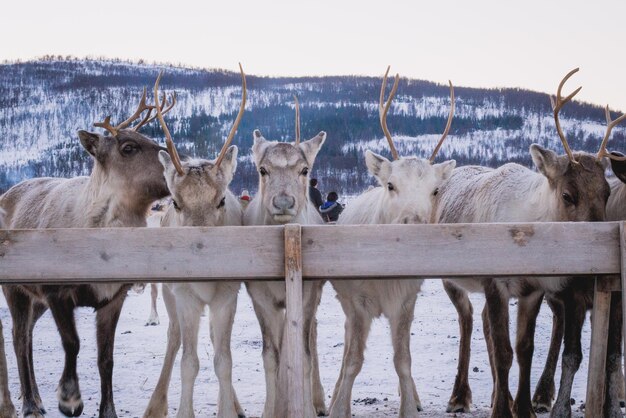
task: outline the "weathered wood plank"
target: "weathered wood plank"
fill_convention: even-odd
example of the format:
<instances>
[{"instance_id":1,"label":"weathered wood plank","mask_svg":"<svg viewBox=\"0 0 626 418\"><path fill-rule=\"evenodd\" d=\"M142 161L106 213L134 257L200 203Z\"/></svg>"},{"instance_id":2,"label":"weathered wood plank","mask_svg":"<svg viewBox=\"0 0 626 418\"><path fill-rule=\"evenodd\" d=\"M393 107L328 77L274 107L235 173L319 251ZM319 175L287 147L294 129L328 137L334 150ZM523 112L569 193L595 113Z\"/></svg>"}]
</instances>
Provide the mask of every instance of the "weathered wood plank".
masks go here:
<instances>
[{"instance_id":1,"label":"weathered wood plank","mask_svg":"<svg viewBox=\"0 0 626 418\"><path fill-rule=\"evenodd\" d=\"M599 276L596 280L594 295L592 317L592 330L588 372L585 417L590 418L601 417L603 414L603 407L605 392L606 358L608 338L610 309L611 291L606 289L611 286L603 283L607 278Z\"/></svg>"},{"instance_id":2,"label":"weathered wood plank","mask_svg":"<svg viewBox=\"0 0 626 418\"><path fill-rule=\"evenodd\" d=\"M352 277L356 278L379 277L385 278L419 276L424 277L511 276L519 275L538 276L620 274L620 258L618 242L618 222L610 223L556 223L510 224L388 225L354 226L310 226L303 228L303 273L306 278L325 278ZM333 240L327 239L331 233Z\"/></svg>"},{"instance_id":3,"label":"weathered wood plank","mask_svg":"<svg viewBox=\"0 0 626 418\"><path fill-rule=\"evenodd\" d=\"M532 276L620 274L619 223L544 223L535 224L380 225L354 226L307 226L302 228L303 278L458 277L528 275ZM0 231L0 284L21 282L36 283L105 281L180 281L257 278L284 280L284 246L282 226L259 227L179 228L144 228L29 230ZM330 231L334 240L327 240Z\"/></svg>"},{"instance_id":4,"label":"weathered wood plank","mask_svg":"<svg viewBox=\"0 0 626 418\"><path fill-rule=\"evenodd\" d=\"M301 225L294 224L285 226L285 270L286 292L286 321L285 325L286 341L287 380L288 388L288 417L304 417L304 374L303 361L304 353L303 326L303 300L302 277L301 236Z\"/></svg>"},{"instance_id":5,"label":"weathered wood plank","mask_svg":"<svg viewBox=\"0 0 626 418\"><path fill-rule=\"evenodd\" d=\"M186 281L223 278L238 279L248 278L253 274L255 278L284 278L283 226L269 227L159 228L61 229L35 230L0 230L0 284L21 282L38 283L117 281L155 281Z\"/></svg>"}]
</instances>

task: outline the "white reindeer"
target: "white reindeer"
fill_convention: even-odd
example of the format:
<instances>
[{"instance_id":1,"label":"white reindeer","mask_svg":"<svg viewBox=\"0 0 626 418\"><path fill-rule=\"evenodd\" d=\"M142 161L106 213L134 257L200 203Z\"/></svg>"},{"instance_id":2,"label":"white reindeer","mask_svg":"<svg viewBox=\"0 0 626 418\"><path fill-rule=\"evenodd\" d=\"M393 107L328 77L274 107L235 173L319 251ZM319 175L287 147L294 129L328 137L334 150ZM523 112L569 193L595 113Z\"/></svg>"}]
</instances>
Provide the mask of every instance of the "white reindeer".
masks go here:
<instances>
[{"instance_id":1,"label":"white reindeer","mask_svg":"<svg viewBox=\"0 0 626 418\"><path fill-rule=\"evenodd\" d=\"M436 204L435 219L442 223L572 221L604 221L605 207L610 191L604 175L606 136L597 155L571 152L559 123L558 114L563 105L572 99L580 88L565 98L561 96L562 86L578 69L568 73L558 86L556 102L553 106L555 122L567 155L561 156L536 144L531 145L530 152L539 173L516 164L506 164L496 169L473 166L456 168L448 182L440 190ZM567 311L571 313L569 332L566 324L566 347L563 357L561 388L563 394L571 389L571 382L580 362L580 316L576 311L582 309L584 319L584 301L581 308L580 300L585 296L567 277L554 278L446 279L446 285L458 299L454 301L461 317L472 313L465 291L485 293L486 303L483 315L485 337L489 348L494 384L492 417L535 417L530 398L530 368L532 360L535 321L544 292L563 297ZM519 298L516 352L520 369L518 392L511 411L508 375L512 360L512 351L509 339L508 301L511 296ZM569 400L560 395L552 412L553 417L562 417L571 415ZM463 335L461 344L468 344L466 353L469 357L470 316L469 327L460 324Z\"/></svg>"},{"instance_id":2,"label":"white reindeer","mask_svg":"<svg viewBox=\"0 0 626 418\"><path fill-rule=\"evenodd\" d=\"M259 173L259 188L256 196L244 211L244 225L280 225L289 223L312 224L322 224L323 220L308 199L308 175L313 166L317 154L326 139L326 133L322 132L308 141L300 142L298 111L296 104L296 138L294 143L283 143L266 140L258 130L254 130L253 158ZM285 285L281 282L265 282L254 281L245 283L252 300L255 312L260 323L263 340L263 358L266 382L266 397L263 418L286 417L286 401L278 398L278 374L281 358L281 350L285 319ZM303 285L303 307L305 355L305 375L304 398L305 418L326 414L323 390L320 378L317 358L315 314L321 298L324 281L306 281Z\"/></svg>"},{"instance_id":3,"label":"white reindeer","mask_svg":"<svg viewBox=\"0 0 626 418\"><path fill-rule=\"evenodd\" d=\"M152 202L169 194L158 158L158 152L165 149L136 131L151 119L150 114L156 106L161 112L166 102L165 96L161 105L155 100L155 106L146 105L145 89L138 109L130 118L115 127L110 124L110 117L95 125L109 130L111 137L80 130L78 134L82 145L94 158L94 166L90 176L67 179L57 178L40 178L23 181L0 196L0 205L6 212L6 227L16 229L49 228L146 227L145 212ZM91 306L95 308L98 351L98 365L102 389L99 412L101 418L116 418L112 383L115 330L129 284L91 284L87 285L15 285L3 287L13 321L13 340L18 363L23 403L22 412L25 417L41 418L45 413L35 379L32 354L32 331L37 320L47 308L51 310L60 334L65 354L65 366L57 391L60 412L68 416L79 416L83 409L76 368L76 360L79 349L79 340L74 321L74 308L78 306ZM134 127L129 126L147 110L146 116ZM175 95L166 111L172 108L176 102Z\"/></svg>"},{"instance_id":4,"label":"white reindeer","mask_svg":"<svg viewBox=\"0 0 626 418\"><path fill-rule=\"evenodd\" d=\"M169 318L167 347L163 367L155 390L144 414L145 418L168 417L167 393L175 358L181 344L181 329L183 350L181 366L182 391L177 417L182 418L194 417L193 404L193 389L199 366L197 349L200 318L205 304L210 306L210 334L215 353L214 367L219 383L218 410L217 416L221 418L246 417L239 403L232 384L232 360L230 348L231 335L237 304L237 297L241 282L163 283L163 296ZM191 159L181 162L175 149L165 122L159 117L162 126L171 145L170 154L162 151L159 156L173 201L162 219L161 227L185 226L217 226L242 224L242 210L237 198L227 188L233 178L237 164L237 147L230 145L242 116L246 100L246 84L244 72L240 65L243 84L243 96L239 113L220 153L216 160Z\"/></svg>"},{"instance_id":5,"label":"white reindeer","mask_svg":"<svg viewBox=\"0 0 626 418\"><path fill-rule=\"evenodd\" d=\"M399 417L416 417L421 405L411 373L410 332L417 295L423 282L422 278L411 280L339 280L331 281L346 316L344 353L340 374L335 387L330 409L330 417L343 418L351 417L351 394L354 381L363 364L365 346L372 320L383 315L389 320L394 354L394 364L400 383L401 402ZM429 160L415 157L399 157L386 124L387 113L398 86L399 78L397 74L388 102L383 103L388 71L388 67L382 83L379 105L379 115L382 128L389 143L394 160L390 161L368 150L365 155L368 171L377 179L379 186L362 194L350 203L339 218L338 224L400 224L428 223L431 217L432 205L439 188L451 174L456 162L452 160L439 164L432 164L437 152L449 131L454 112L454 91L450 82L451 108L446 128L443 135Z\"/></svg>"}]
</instances>

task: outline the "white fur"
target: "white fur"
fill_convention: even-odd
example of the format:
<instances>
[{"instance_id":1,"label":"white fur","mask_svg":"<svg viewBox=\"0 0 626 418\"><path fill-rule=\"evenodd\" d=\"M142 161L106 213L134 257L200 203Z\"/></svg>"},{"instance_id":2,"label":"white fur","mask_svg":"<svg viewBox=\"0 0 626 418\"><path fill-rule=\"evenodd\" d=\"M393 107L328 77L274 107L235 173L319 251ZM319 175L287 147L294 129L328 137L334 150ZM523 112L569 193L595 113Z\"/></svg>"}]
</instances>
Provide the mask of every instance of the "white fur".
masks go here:
<instances>
[{"instance_id":1,"label":"white fur","mask_svg":"<svg viewBox=\"0 0 626 418\"><path fill-rule=\"evenodd\" d=\"M268 141L263 138L258 130L254 132L253 157L258 170L267 169L268 175L259 177L259 191L247 208L244 214L244 225L273 225L289 223L312 224L320 224L324 222L308 199L308 175L302 174L305 167L311 170L316 156L327 135L322 132L312 139L298 145ZM281 283L271 283L252 281L245 284L252 299L256 315L260 322L263 335L263 357L266 381L266 397L263 418L282 416L286 403L279 394L279 390L284 390L284 385L279 388L279 368L284 369L284 362L280 352L282 342L285 318L284 309L277 306L285 303L285 285ZM321 297L323 281L308 281L303 284L303 312L305 336L305 344L309 345L310 355L305 356L305 381L304 396L305 418L315 417L319 413L325 413L325 408L317 361L316 343L307 337L315 325L315 313ZM293 200L293 207L280 209L273 206L274 199L281 196Z\"/></svg>"},{"instance_id":2,"label":"white fur","mask_svg":"<svg viewBox=\"0 0 626 418\"><path fill-rule=\"evenodd\" d=\"M400 417L416 417L421 405L411 373L410 331L417 294L420 290L423 280L384 280L349 281L343 280L331 281L346 316L344 353L340 375L335 387L329 415L335 418L346 418L351 416L351 394L353 383L363 364L365 344L373 318L383 315L389 320L394 351L394 364L400 383L401 404L399 413ZM425 223L430 221L435 193L450 175L455 165L455 160L433 165L427 160L411 157L390 161L367 150L366 161L369 172L378 179L380 186L367 191L352 201L339 218L338 224L372 224Z\"/></svg>"}]
</instances>

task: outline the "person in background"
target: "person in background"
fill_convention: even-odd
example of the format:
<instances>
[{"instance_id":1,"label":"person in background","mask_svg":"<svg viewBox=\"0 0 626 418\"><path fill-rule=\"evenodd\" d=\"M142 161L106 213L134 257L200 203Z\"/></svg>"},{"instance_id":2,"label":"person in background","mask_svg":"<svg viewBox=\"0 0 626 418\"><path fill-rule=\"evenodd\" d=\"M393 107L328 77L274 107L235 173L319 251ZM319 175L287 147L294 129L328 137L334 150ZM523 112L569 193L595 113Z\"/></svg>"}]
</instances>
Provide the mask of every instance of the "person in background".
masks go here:
<instances>
[{"instance_id":1,"label":"person in background","mask_svg":"<svg viewBox=\"0 0 626 418\"><path fill-rule=\"evenodd\" d=\"M244 189L241 194L239 198L240 199L240 203L244 211L250 202L251 198L247 189Z\"/></svg>"},{"instance_id":2,"label":"person in background","mask_svg":"<svg viewBox=\"0 0 626 418\"><path fill-rule=\"evenodd\" d=\"M319 211L319 207L324 204L321 192L317 189L318 180L315 178L311 178L309 184L309 196L310 200L318 211Z\"/></svg>"},{"instance_id":3,"label":"person in background","mask_svg":"<svg viewBox=\"0 0 626 418\"><path fill-rule=\"evenodd\" d=\"M336 222L340 214L343 210L343 205L337 202L338 198L338 194L333 191L327 194L327 201L320 206L319 210L325 222Z\"/></svg>"}]
</instances>

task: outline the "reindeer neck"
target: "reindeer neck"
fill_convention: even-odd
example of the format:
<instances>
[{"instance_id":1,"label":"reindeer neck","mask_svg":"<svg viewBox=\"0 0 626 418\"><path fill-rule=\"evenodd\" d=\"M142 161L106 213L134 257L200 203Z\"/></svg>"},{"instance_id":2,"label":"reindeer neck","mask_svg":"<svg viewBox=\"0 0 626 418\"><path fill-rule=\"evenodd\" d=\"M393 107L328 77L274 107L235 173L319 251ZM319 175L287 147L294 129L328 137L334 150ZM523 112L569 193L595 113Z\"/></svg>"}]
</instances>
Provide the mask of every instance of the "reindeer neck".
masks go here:
<instances>
[{"instance_id":1,"label":"reindeer neck","mask_svg":"<svg viewBox=\"0 0 626 418\"><path fill-rule=\"evenodd\" d=\"M83 208L88 208L85 217L86 227L142 227L147 225L145 218L147 210L152 202L149 198L139 200L125 189L123 184L112 179L96 164L83 192Z\"/></svg>"}]
</instances>

